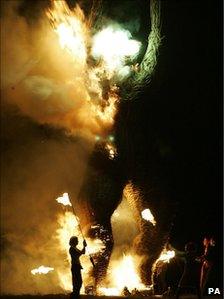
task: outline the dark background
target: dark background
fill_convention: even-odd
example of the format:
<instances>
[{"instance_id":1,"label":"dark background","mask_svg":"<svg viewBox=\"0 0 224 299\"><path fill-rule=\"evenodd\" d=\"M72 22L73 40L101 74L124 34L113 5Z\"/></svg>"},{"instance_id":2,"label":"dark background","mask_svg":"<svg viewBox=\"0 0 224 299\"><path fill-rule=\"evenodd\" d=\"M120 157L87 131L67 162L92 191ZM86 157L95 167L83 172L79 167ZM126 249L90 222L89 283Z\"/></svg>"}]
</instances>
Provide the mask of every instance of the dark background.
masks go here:
<instances>
[{"instance_id":1,"label":"dark background","mask_svg":"<svg viewBox=\"0 0 224 299\"><path fill-rule=\"evenodd\" d=\"M124 154L126 161L125 167L130 168L131 174L140 167L144 174L144 168L151 168L160 177L164 188L178 205L174 218L174 224L171 234L174 245L181 246L187 241L194 240L198 242L206 235L214 235L218 243L222 244L222 104L222 4L212 1L187 1L162 1L161 8L162 30L162 45L159 51L158 62L155 72L150 84L136 101L123 104L119 121L120 151L129 153L129 158ZM150 158L152 153L154 158L158 154L158 164Z\"/></svg>"}]
</instances>

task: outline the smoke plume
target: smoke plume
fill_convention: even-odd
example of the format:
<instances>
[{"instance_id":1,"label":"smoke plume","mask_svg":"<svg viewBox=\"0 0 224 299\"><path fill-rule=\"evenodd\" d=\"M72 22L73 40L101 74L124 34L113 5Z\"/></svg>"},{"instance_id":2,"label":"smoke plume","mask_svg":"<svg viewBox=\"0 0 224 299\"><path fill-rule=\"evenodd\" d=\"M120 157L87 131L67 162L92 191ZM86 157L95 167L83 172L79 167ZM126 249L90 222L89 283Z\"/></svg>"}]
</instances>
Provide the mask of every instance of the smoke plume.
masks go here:
<instances>
[{"instance_id":1,"label":"smoke plume","mask_svg":"<svg viewBox=\"0 0 224 299\"><path fill-rule=\"evenodd\" d=\"M73 58L66 49L59 46L58 37L52 27L51 8L50 3L41 1L36 3L31 15L24 13L21 8L23 1L2 1L1 6L1 94L2 98L1 107L1 138L3 142L1 149L1 200L2 204L1 213L1 242L2 246L1 267L1 293L58 293L63 291L60 286L58 273L65 267L69 267L65 253L60 250L57 237L55 233L58 228L58 215L63 214L64 210L56 203L55 198L65 192L69 193L71 200L75 205L82 183L89 157L93 148L96 135L106 135L111 129L116 111L117 91L114 81L107 83L113 76L98 78L103 73L101 69L91 67L94 62L83 60L82 52L77 60ZM152 64L150 75L155 64L155 57L159 42L159 37L154 35L156 46L150 45L147 51L153 59L147 58L141 68L145 74L136 73L134 77L139 85L146 77L148 65ZM88 30L91 23L84 16L77 5L72 14L82 20L82 28L84 36L84 42L88 51L89 41ZM51 272L45 276L33 276L29 271L42 265L52 267L57 270ZM65 16L71 13L63 3L61 8ZM55 1L55 7L60 6L63 1ZM138 28L137 20L133 27ZM48 11L48 19L45 12ZM127 28L131 27L130 23Z\"/></svg>"}]
</instances>

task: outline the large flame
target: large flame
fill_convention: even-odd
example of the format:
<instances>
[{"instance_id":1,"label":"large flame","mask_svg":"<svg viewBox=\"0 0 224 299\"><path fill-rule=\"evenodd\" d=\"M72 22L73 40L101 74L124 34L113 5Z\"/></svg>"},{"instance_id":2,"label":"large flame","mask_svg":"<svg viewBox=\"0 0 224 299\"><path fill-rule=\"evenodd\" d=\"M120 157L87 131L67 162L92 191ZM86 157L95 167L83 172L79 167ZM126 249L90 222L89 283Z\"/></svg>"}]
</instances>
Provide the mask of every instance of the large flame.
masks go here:
<instances>
[{"instance_id":1,"label":"large flame","mask_svg":"<svg viewBox=\"0 0 224 299\"><path fill-rule=\"evenodd\" d=\"M115 146L111 143L107 143L105 147L107 151L108 151L109 159L113 160L117 154L117 151Z\"/></svg>"},{"instance_id":2,"label":"large flame","mask_svg":"<svg viewBox=\"0 0 224 299\"><path fill-rule=\"evenodd\" d=\"M37 268L31 270L31 272L33 275L40 274L46 274L54 270L55 269L51 267L47 267L42 265Z\"/></svg>"},{"instance_id":3,"label":"large flame","mask_svg":"<svg viewBox=\"0 0 224 299\"><path fill-rule=\"evenodd\" d=\"M141 290L145 290L146 286L141 282L140 275L139 275L137 267L138 263L138 257L135 256L131 254L123 254L123 257L119 260L113 262L108 271L109 282L109 286L107 287L100 287L98 291L99 291L100 294L107 295L114 295L112 296L122 295L124 288L127 288L130 292L134 290L135 289Z\"/></svg>"},{"instance_id":4,"label":"large flame","mask_svg":"<svg viewBox=\"0 0 224 299\"><path fill-rule=\"evenodd\" d=\"M71 62L75 70L79 65L79 78L74 77L74 81L79 80L80 88L85 88L84 108L83 118L88 117L88 122L92 120L92 123L102 130L110 131L113 125L119 99L119 89L116 83L122 80L133 72L133 68L130 64L138 53L140 49L140 42L133 40L130 32L114 25L103 27L101 31L96 32L94 36L91 36L91 27L90 29L91 20L86 18L78 4L72 11L64 0L60 1L52 0L52 8L45 12L58 38L60 47L71 57ZM114 158L116 154L116 150L115 146L108 143L106 146L110 160ZM127 57L129 61L127 64Z\"/></svg>"},{"instance_id":5,"label":"large flame","mask_svg":"<svg viewBox=\"0 0 224 299\"><path fill-rule=\"evenodd\" d=\"M107 296L118 296L122 293L118 290L120 289L115 288L105 287L100 287L98 291L100 295L101 294Z\"/></svg>"},{"instance_id":6,"label":"large flame","mask_svg":"<svg viewBox=\"0 0 224 299\"><path fill-rule=\"evenodd\" d=\"M141 281L136 268L136 262L134 256L130 255L126 255L124 254L122 259L117 266L113 269L112 270L112 275L114 283L119 290L123 290L124 287L128 287L129 290L133 290L135 288L141 289L146 287L141 283Z\"/></svg>"}]
</instances>

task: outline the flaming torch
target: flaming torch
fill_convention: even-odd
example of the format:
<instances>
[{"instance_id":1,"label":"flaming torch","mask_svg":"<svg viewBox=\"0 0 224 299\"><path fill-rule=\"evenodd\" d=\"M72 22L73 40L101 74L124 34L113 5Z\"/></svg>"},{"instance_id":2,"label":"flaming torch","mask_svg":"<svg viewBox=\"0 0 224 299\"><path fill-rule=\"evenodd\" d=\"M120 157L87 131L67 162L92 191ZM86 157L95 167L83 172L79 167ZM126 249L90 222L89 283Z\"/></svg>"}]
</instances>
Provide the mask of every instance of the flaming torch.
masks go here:
<instances>
[{"instance_id":1,"label":"flaming torch","mask_svg":"<svg viewBox=\"0 0 224 299\"><path fill-rule=\"evenodd\" d=\"M85 239L85 238L83 234L82 230L78 217L76 215L74 207L71 202L69 198L69 197L68 193L62 193L64 194L60 197L56 198L56 201L61 204L65 206L71 206L73 211L73 213L77 221L78 226L83 239L84 241ZM95 266L95 265L92 257L88 251L88 250L87 248L87 253L89 256L89 258L93 266L94 268Z\"/></svg>"}]
</instances>

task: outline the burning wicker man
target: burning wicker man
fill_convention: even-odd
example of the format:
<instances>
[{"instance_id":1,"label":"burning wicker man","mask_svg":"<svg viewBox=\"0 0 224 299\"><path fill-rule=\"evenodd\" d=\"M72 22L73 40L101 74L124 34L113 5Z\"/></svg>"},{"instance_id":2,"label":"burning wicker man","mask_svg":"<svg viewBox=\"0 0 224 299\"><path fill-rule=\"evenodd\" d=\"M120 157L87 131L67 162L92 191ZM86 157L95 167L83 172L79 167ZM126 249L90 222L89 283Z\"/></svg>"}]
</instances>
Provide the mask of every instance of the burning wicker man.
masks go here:
<instances>
[{"instance_id":1,"label":"burning wicker man","mask_svg":"<svg viewBox=\"0 0 224 299\"><path fill-rule=\"evenodd\" d=\"M73 291L71 294L71 298L79 298L81 286L82 286L82 277L81 273L82 267L79 258L82 254L85 254L85 252L87 244L85 240L83 242L83 248L84 249L80 250L77 248L78 242L78 237L74 236L73 235L70 239L69 243L70 247L69 251L71 258L71 269L72 277Z\"/></svg>"}]
</instances>

